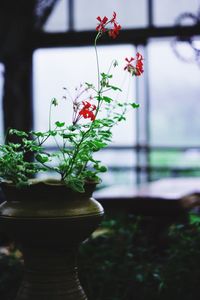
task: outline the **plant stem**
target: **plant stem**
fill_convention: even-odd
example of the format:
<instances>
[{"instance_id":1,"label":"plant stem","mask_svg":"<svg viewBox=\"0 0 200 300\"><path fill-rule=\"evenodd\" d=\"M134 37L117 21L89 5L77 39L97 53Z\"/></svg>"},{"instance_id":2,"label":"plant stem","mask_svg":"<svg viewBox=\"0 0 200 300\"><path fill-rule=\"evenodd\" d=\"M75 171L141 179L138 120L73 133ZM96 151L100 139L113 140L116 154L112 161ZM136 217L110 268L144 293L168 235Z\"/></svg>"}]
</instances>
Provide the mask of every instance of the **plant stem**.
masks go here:
<instances>
[{"instance_id":1,"label":"plant stem","mask_svg":"<svg viewBox=\"0 0 200 300\"><path fill-rule=\"evenodd\" d=\"M89 131L91 127L86 131L84 132L80 141L77 145L76 150L75 148L74 154L71 159L71 165L69 165L69 167L65 174L63 175L63 179L67 177L71 172L74 164L81 145L84 140L85 136Z\"/></svg>"},{"instance_id":2,"label":"plant stem","mask_svg":"<svg viewBox=\"0 0 200 300\"><path fill-rule=\"evenodd\" d=\"M49 111L49 130L47 131L51 131L51 120L52 106L52 99L51 101Z\"/></svg>"},{"instance_id":3,"label":"plant stem","mask_svg":"<svg viewBox=\"0 0 200 300\"><path fill-rule=\"evenodd\" d=\"M100 89L100 70L99 61L97 47L97 41L100 36L101 33L99 31L95 38L94 42L95 52L96 57L97 69L98 83L98 92Z\"/></svg>"},{"instance_id":4,"label":"plant stem","mask_svg":"<svg viewBox=\"0 0 200 300\"><path fill-rule=\"evenodd\" d=\"M93 126L94 120L91 124L91 125L88 130L84 132L80 141L77 145L73 155L71 159L71 163L63 178L65 178L70 174L72 170L81 146L83 142L87 137L88 134L91 130ZM98 98L100 99L102 94L102 87L100 83L100 70L98 54L97 47L97 42L101 34L102 33L98 32L95 38L94 43L96 58L97 67L98 85L98 91L97 89ZM95 114L95 120L100 108L100 106L102 101L100 100L98 100L98 102Z\"/></svg>"}]
</instances>

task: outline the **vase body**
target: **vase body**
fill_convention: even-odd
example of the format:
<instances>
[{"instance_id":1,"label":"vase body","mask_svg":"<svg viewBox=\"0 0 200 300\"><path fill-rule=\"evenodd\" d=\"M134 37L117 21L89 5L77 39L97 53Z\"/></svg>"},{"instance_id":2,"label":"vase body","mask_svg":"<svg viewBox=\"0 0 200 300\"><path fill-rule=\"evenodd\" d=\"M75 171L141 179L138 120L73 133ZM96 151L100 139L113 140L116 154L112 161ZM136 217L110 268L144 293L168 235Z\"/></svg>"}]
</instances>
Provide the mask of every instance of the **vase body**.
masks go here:
<instances>
[{"instance_id":1,"label":"vase body","mask_svg":"<svg viewBox=\"0 0 200 300\"><path fill-rule=\"evenodd\" d=\"M20 190L11 185L5 184L2 188L7 200L0 207L0 229L4 232L20 245L23 254L25 267L24 278L17 295L16 300L79 300L87 298L79 282L77 269L76 256L80 243L84 241L98 226L103 216L103 209L100 204L91 197L92 191L91 186L87 187L85 193L76 193L67 188L63 185L44 182L40 182Z\"/></svg>"}]
</instances>

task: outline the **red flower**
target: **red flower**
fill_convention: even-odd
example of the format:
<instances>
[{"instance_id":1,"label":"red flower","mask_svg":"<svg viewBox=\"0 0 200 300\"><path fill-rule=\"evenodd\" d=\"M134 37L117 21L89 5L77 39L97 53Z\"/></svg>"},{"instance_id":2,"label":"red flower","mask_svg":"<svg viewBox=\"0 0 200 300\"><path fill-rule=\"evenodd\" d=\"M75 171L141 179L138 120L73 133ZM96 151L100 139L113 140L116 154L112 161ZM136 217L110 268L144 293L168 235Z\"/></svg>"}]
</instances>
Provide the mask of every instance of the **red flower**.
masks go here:
<instances>
[{"instance_id":1,"label":"red flower","mask_svg":"<svg viewBox=\"0 0 200 300\"><path fill-rule=\"evenodd\" d=\"M114 25L113 29L112 29L108 31L109 36L113 38L114 40L116 38L119 33L119 31L121 28L121 26L115 22L114 21Z\"/></svg>"},{"instance_id":2,"label":"red flower","mask_svg":"<svg viewBox=\"0 0 200 300\"><path fill-rule=\"evenodd\" d=\"M109 21L112 23L116 22L116 12L113 12L113 18Z\"/></svg>"},{"instance_id":3,"label":"red flower","mask_svg":"<svg viewBox=\"0 0 200 300\"><path fill-rule=\"evenodd\" d=\"M130 63L135 59L132 57L130 59L126 58L125 59L127 62L126 67L125 65L124 70L126 70L131 73L133 68L135 67Z\"/></svg>"},{"instance_id":4,"label":"red flower","mask_svg":"<svg viewBox=\"0 0 200 300\"><path fill-rule=\"evenodd\" d=\"M86 120L86 118L90 118L92 122L93 121L95 120L95 114L92 112L96 110L96 106L95 105L91 105L88 101L83 101L82 104L83 104L83 108L80 110L79 115L79 116L83 116Z\"/></svg>"},{"instance_id":5,"label":"red flower","mask_svg":"<svg viewBox=\"0 0 200 300\"><path fill-rule=\"evenodd\" d=\"M99 15L97 18L97 19L100 23L97 25L96 30L101 33L108 31L109 36L115 39L119 33L119 31L121 28L121 27L116 21L116 12L113 12L113 15L111 19L109 20L105 15L102 19ZM108 28L107 25L109 24L113 24L113 26L112 28Z\"/></svg>"},{"instance_id":6,"label":"red flower","mask_svg":"<svg viewBox=\"0 0 200 300\"><path fill-rule=\"evenodd\" d=\"M136 59L132 57L130 59L126 58L125 59L127 62L126 67L125 65L124 70L126 70L133 75L138 76L139 76L144 72L143 65L143 57L138 51L136 54ZM135 60L136 61L135 66L130 62L134 61Z\"/></svg>"},{"instance_id":7,"label":"red flower","mask_svg":"<svg viewBox=\"0 0 200 300\"><path fill-rule=\"evenodd\" d=\"M82 101L83 106L84 104L84 109L88 109L92 106L91 105L88 101Z\"/></svg>"},{"instance_id":8,"label":"red flower","mask_svg":"<svg viewBox=\"0 0 200 300\"><path fill-rule=\"evenodd\" d=\"M137 61L136 59L136 74L134 75L139 76L144 72L143 65L143 60L144 60L142 55L138 52L136 54Z\"/></svg>"},{"instance_id":9,"label":"red flower","mask_svg":"<svg viewBox=\"0 0 200 300\"><path fill-rule=\"evenodd\" d=\"M97 19L100 23L97 25L96 30L97 31L101 32L105 32L106 30L105 26L106 26L108 19L105 15L103 19L102 20L100 16L98 16Z\"/></svg>"}]
</instances>

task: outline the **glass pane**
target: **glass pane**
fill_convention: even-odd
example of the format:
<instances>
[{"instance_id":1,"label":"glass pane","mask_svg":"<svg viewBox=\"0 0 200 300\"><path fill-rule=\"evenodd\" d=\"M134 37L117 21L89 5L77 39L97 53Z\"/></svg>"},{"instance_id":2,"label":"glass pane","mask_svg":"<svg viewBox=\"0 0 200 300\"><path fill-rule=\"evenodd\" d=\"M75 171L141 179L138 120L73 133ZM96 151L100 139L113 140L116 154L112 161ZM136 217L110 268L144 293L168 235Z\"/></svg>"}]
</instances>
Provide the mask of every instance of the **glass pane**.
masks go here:
<instances>
[{"instance_id":1,"label":"glass pane","mask_svg":"<svg viewBox=\"0 0 200 300\"><path fill-rule=\"evenodd\" d=\"M144 70L145 70L143 75L137 78L137 89L138 93L137 97L138 101L140 104L140 106L138 110L137 115L138 121L137 119L138 131L138 144L142 145L146 145L147 143L148 137L148 133L146 129L147 127L147 117L148 113L147 96L148 92L147 89L148 73L146 72L147 68L146 63L147 63L146 56L147 58L146 51L146 47L144 46L140 46L138 47L137 48L138 52L143 54L144 58Z\"/></svg>"},{"instance_id":2,"label":"glass pane","mask_svg":"<svg viewBox=\"0 0 200 300\"><path fill-rule=\"evenodd\" d=\"M198 13L198 11L200 3L199 0L161 0L154 0L154 25L159 26L173 26L178 17L183 13L194 13L196 16ZM190 25L192 20L191 20L187 18L187 23L184 25Z\"/></svg>"},{"instance_id":3,"label":"glass pane","mask_svg":"<svg viewBox=\"0 0 200 300\"><path fill-rule=\"evenodd\" d=\"M119 150L107 149L100 152L97 152L95 156L95 159L97 159L101 160L103 164L104 164L108 167L112 167L124 168L130 168L136 165L136 156L133 150L132 149L128 150L121 149Z\"/></svg>"},{"instance_id":4,"label":"glass pane","mask_svg":"<svg viewBox=\"0 0 200 300\"><path fill-rule=\"evenodd\" d=\"M101 0L101 3L97 0L75 0L75 30L93 30L96 26L97 21L96 18L98 16L112 16L114 10L117 14L117 19L119 23L123 28L146 27L147 25L147 0L126 0L126 2L119 0Z\"/></svg>"},{"instance_id":5,"label":"glass pane","mask_svg":"<svg viewBox=\"0 0 200 300\"><path fill-rule=\"evenodd\" d=\"M161 167L170 167L179 168L180 170L186 168L200 168L200 150L196 149L191 149L183 151L171 150L155 150L150 152L150 163L152 167L158 166Z\"/></svg>"},{"instance_id":6,"label":"glass pane","mask_svg":"<svg viewBox=\"0 0 200 300\"><path fill-rule=\"evenodd\" d=\"M115 170L115 171L107 169L109 170L105 173L101 174L102 183L98 186L96 187L98 188L117 185L125 185L130 186L136 183L136 173L132 170Z\"/></svg>"},{"instance_id":7,"label":"glass pane","mask_svg":"<svg viewBox=\"0 0 200 300\"><path fill-rule=\"evenodd\" d=\"M135 167L136 161L136 157L135 153L132 149L128 150L118 149L119 150L111 149L107 149L96 153L95 158L101 160L104 165L108 167L108 171L105 173L100 174L101 180L102 178L102 182L101 186L117 185L121 184L122 185L130 185L134 183L136 179L135 178L135 173L133 170L134 165Z\"/></svg>"},{"instance_id":8,"label":"glass pane","mask_svg":"<svg viewBox=\"0 0 200 300\"><path fill-rule=\"evenodd\" d=\"M68 29L68 6L66 0L59 0L55 5L55 6L53 10L43 27L43 30L47 32L60 32L67 31Z\"/></svg>"},{"instance_id":9,"label":"glass pane","mask_svg":"<svg viewBox=\"0 0 200 300\"><path fill-rule=\"evenodd\" d=\"M182 150L184 151L178 150L152 150L150 153L150 161L151 171L150 175L152 180L156 180L165 177L193 177L200 176L200 149L195 149Z\"/></svg>"},{"instance_id":10,"label":"glass pane","mask_svg":"<svg viewBox=\"0 0 200 300\"><path fill-rule=\"evenodd\" d=\"M4 142L3 141L3 117L2 102L3 90L4 78L3 74L4 72L4 68L3 64L0 63L0 143Z\"/></svg>"},{"instance_id":11,"label":"glass pane","mask_svg":"<svg viewBox=\"0 0 200 300\"><path fill-rule=\"evenodd\" d=\"M63 87L66 87L71 95L75 95L74 87L79 87L81 83L87 82L95 84L97 83L95 53L92 47L76 47L72 48L42 49L35 51L33 59L33 73L34 80L33 84L34 100L34 129L41 131L48 129L48 113L50 100L54 97L58 99L61 104L53 110L54 121L60 120L61 121L71 120L70 101L62 99L63 95ZM113 58L117 59L119 66L113 70L118 74L114 73L113 80L113 85L120 86L124 81L123 88L124 93L120 93L120 99L135 99L135 80L130 77L128 73L123 71L124 65L124 57L128 56L133 56L135 51L133 47L129 45L122 46L103 46L99 47L100 68L102 72L107 72ZM135 116L137 112L136 110L130 110L127 116L127 120L114 128L113 135L114 145L133 145L135 141ZM54 141L48 145L53 146Z\"/></svg>"},{"instance_id":12,"label":"glass pane","mask_svg":"<svg viewBox=\"0 0 200 300\"><path fill-rule=\"evenodd\" d=\"M150 176L150 180L152 181L157 180L162 178L177 177L199 177L200 175L200 171L198 170L180 170L175 172L172 170L160 170L159 169L151 171Z\"/></svg>"},{"instance_id":13,"label":"glass pane","mask_svg":"<svg viewBox=\"0 0 200 300\"><path fill-rule=\"evenodd\" d=\"M166 145L195 146L199 145L199 134L200 130L199 113L200 76L200 70L197 64L184 62L176 57L171 47L170 40L154 39L150 41L148 48L149 80L150 112L150 143L153 145Z\"/></svg>"}]
</instances>

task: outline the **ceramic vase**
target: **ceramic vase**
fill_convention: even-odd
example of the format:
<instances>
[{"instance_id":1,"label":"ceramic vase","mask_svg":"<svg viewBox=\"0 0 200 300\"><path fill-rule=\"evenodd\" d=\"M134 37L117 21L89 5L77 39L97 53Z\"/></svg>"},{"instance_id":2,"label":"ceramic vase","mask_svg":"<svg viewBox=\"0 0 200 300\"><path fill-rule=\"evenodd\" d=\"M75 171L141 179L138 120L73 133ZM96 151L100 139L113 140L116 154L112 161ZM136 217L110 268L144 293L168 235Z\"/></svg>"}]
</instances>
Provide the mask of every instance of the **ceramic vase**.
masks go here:
<instances>
[{"instance_id":1,"label":"ceramic vase","mask_svg":"<svg viewBox=\"0 0 200 300\"><path fill-rule=\"evenodd\" d=\"M11 184L6 183L2 184L2 189L5 195L6 201L0 205L0 225L1 231L5 233L15 241L22 251L24 262L24 277L15 300L82 300L87 298L81 286L78 278L77 263L77 253L79 245L90 236L93 231L97 228L102 219L104 212L102 206L91 196L95 186L91 184L85 185L85 193L78 193L55 181L32 181L30 186L20 189Z\"/></svg>"}]
</instances>

